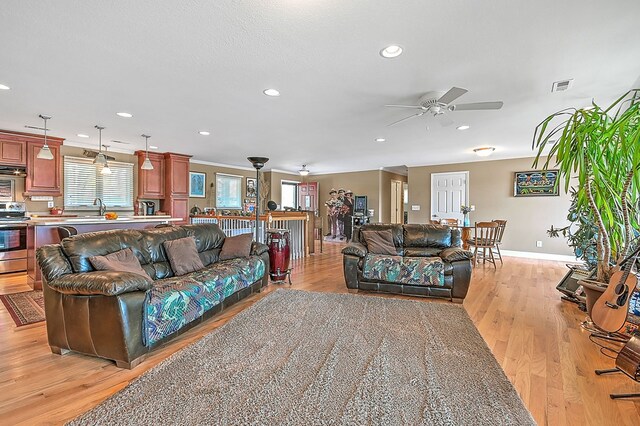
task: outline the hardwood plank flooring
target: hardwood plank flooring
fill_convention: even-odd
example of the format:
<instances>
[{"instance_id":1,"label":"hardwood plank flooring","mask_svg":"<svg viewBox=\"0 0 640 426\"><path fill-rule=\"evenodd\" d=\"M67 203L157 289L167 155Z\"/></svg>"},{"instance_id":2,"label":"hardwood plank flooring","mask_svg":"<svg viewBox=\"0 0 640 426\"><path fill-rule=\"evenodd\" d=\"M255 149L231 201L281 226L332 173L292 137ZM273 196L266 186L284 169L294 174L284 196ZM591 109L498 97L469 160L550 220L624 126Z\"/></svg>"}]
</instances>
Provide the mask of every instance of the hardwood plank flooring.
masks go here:
<instances>
[{"instance_id":1,"label":"hardwood plank flooring","mask_svg":"<svg viewBox=\"0 0 640 426\"><path fill-rule=\"evenodd\" d=\"M482 336L538 423L544 425L640 425L640 399L613 402L608 395L612 392L640 392L640 385L623 375L595 376L593 369L613 367L614 361L601 354L579 325L585 316L575 305L561 301L555 287L565 272L564 264L557 262L506 257L504 266L475 268L469 293L463 304ZM112 362L72 353L62 356L52 354L48 347L44 323L16 328L4 306L0 306L0 424L60 424L89 409L125 386L132 380L165 358L220 326L279 286L270 284L262 293L244 300L205 323L196 327L153 353L140 365L132 370L120 370ZM342 274L341 244L326 243L323 253L293 263L292 288L325 292L347 293ZM24 273L0 276L0 294L29 290ZM417 299L427 302L434 299Z\"/></svg>"}]
</instances>

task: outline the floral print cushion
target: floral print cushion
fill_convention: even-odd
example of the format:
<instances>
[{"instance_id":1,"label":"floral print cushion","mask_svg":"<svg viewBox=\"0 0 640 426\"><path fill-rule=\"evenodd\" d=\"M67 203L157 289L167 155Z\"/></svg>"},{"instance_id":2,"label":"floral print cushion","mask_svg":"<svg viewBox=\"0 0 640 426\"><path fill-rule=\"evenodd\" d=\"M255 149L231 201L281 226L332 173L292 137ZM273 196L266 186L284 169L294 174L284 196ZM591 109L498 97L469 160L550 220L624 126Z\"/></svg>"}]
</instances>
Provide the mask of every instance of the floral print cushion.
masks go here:
<instances>
[{"instance_id":1,"label":"floral print cushion","mask_svg":"<svg viewBox=\"0 0 640 426\"><path fill-rule=\"evenodd\" d=\"M364 261L363 270L363 277L368 280L382 281L401 284L428 286L444 286L444 265L442 261L439 257L408 257L384 255L367 254Z\"/></svg>"},{"instance_id":2,"label":"floral print cushion","mask_svg":"<svg viewBox=\"0 0 640 426\"><path fill-rule=\"evenodd\" d=\"M263 278L265 271L265 266L262 260L257 256L252 256L217 262L204 269L183 276L164 279L154 282L152 289L148 291L145 302L144 329L145 345L149 346L169 335L177 331L185 325L200 317L207 311L223 301L227 297Z\"/></svg>"}]
</instances>

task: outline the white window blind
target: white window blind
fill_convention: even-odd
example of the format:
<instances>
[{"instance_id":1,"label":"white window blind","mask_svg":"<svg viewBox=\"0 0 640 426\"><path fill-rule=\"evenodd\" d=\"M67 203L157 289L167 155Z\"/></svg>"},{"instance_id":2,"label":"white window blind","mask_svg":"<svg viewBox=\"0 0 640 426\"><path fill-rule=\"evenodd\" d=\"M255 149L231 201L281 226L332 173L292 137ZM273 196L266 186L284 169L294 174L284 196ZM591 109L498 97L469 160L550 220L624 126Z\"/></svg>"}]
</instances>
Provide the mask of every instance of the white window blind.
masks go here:
<instances>
[{"instance_id":1,"label":"white window blind","mask_svg":"<svg viewBox=\"0 0 640 426\"><path fill-rule=\"evenodd\" d=\"M106 208L127 209L133 209L133 164L112 161L108 162L112 173L108 175L101 175L102 165L94 165L92 159L64 156L64 207L72 209L94 209L93 203L95 198L101 198Z\"/></svg>"},{"instance_id":2,"label":"white window blind","mask_svg":"<svg viewBox=\"0 0 640 426\"><path fill-rule=\"evenodd\" d=\"M216 207L221 208L240 209L242 206L241 192L242 182L242 177L217 173L216 176Z\"/></svg>"}]
</instances>

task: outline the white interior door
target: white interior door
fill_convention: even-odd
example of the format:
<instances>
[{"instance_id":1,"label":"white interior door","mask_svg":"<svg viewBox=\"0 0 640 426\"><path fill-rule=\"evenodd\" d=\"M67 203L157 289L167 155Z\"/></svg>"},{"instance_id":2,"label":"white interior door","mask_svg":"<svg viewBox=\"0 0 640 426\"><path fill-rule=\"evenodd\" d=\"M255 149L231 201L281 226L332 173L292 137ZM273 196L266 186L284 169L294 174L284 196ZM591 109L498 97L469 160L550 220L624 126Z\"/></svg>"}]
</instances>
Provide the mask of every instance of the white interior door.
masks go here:
<instances>
[{"instance_id":1,"label":"white interior door","mask_svg":"<svg viewBox=\"0 0 640 426\"><path fill-rule=\"evenodd\" d=\"M464 216L460 209L461 205L467 205L468 189L468 172L454 172L452 173L433 173L431 176L431 215L433 220L437 220L445 218L454 218L462 221Z\"/></svg>"},{"instance_id":2,"label":"white interior door","mask_svg":"<svg viewBox=\"0 0 640 426\"><path fill-rule=\"evenodd\" d=\"M396 224L402 223L403 210L402 195L403 190L401 181L391 180L391 218L390 222Z\"/></svg>"}]
</instances>

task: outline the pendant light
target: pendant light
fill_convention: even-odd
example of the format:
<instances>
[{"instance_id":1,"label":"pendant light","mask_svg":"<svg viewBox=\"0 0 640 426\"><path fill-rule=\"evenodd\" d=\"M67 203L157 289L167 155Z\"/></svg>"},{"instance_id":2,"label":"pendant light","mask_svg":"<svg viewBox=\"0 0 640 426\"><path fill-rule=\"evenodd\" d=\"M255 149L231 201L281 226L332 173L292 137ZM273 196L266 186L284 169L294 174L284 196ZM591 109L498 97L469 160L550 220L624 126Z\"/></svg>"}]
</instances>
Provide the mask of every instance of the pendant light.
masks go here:
<instances>
[{"instance_id":1,"label":"pendant light","mask_svg":"<svg viewBox=\"0 0 640 426\"><path fill-rule=\"evenodd\" d=\"M298 171L300 175L304 177L304 176L308 176L310 172L306 167L306 165L305 163L299 171Z\"/></svg>"},{"instance_id":2,"label":"pendant light","mask_svg":"<svg viewBox=\"0 0 640 426\"><path fill-rule=\"evenodd\" d=\"M145 138L145 159L141 166L141 170L153 170L154 168L148 157L148 138L150 138L150 136L145 134L140 135Z\"/></svg>"},{"instance_id":3,"label":"pendant light","mask_svg":"<svg viewBox=\"0 0 640 426\"><path fill-rule=\"evenodd\" d=\"M107 160L103 153L104 162L105 161L102 169L101 172L102 175L109 175L112 173ZM108 145L104 145L105 151L106 152L109 146Z\"/></svg>"},{"instance_id":4,"label":"pendant light","mask_svg":"<svg viewBox=\"0 0 640 426\"><path fill-rule=\"evenodd\" d=\"M46 116L41 114L38 116L44 120L44 144L38 153L37 156L38 159L51 160L55 159L48 145L47 140L47 120L51 119L51 116Z\"/></svg>"},{"instance_id":5,"label":"pendant light","mask_svg":"<svg viewBox=\"0 0 640 426\"><path fill-rule=\"evenodd\" d=\"M105 165L107 162L106 158L102 152L102 148L101 135L102 131L105 127L97 125L93 126L99 130L99 151L93 162L95 164L101 164Z\"/></svg>"}]
</instances>

